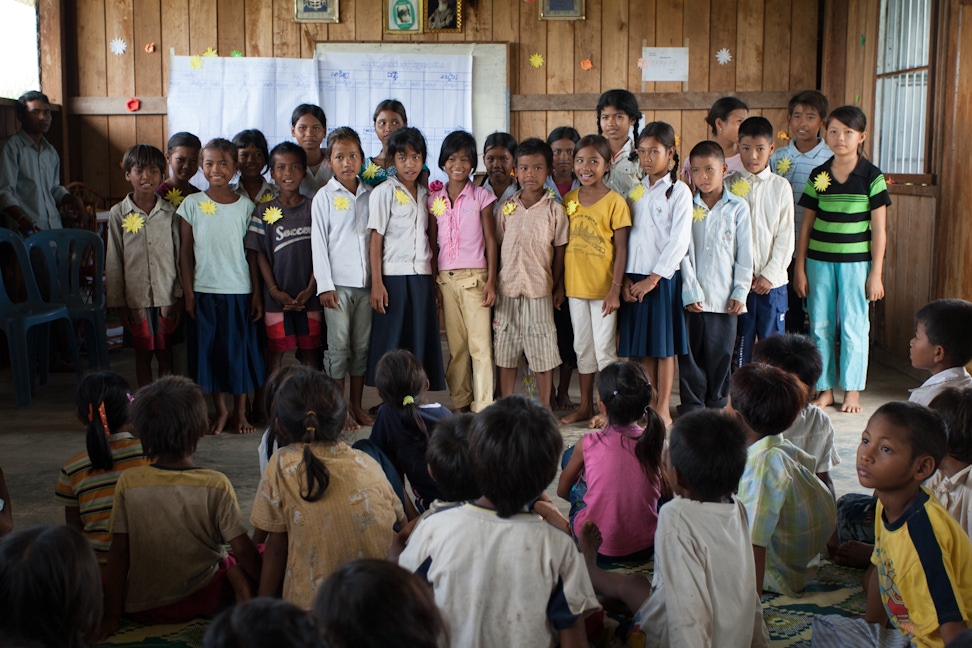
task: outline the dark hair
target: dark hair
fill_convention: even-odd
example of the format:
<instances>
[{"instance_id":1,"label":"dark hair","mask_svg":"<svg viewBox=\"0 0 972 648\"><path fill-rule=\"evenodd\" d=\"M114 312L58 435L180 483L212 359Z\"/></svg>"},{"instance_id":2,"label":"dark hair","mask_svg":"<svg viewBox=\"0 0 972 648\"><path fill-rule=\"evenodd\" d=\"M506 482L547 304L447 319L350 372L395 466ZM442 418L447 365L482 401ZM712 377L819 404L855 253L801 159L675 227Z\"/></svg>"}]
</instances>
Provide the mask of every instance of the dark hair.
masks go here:
<instances>
[{"instance_id":1,"label":"dark hair","mask_svg":"<svg viewBox=\"0 0 972 648\"><path fill-rule=\"evenodd\" d=\"M506 149L512 155L517 147L517 140L511 134L504 132L493 132L485 139L483 153L485 154L490 148L499 147Z\"/></svg>"},{"instance_id":2,"label":"dark hair","mask_svg":"<svg viewBox=\"0 0 972 648\"><path fill-rule=\"evenodd\" d=\"M730 400L732 407L755 433L762 437L781 433L791 427L803 406L806 398L806 389L799 382L796 376L773 366L755 363L750 363L738 369L733 373L730 383Z\"/></svg>"},{"instance_id":3,"label":"dark hair","mask_svg":"<svg viewBox=\"0 0 972 648\"><path fill-rule=\"evenodd\" d=\"M720 162L725 163L725 154L721 146L716 142L709 140L705 140L695 145L691 150L689 158L692 159L707 157L713 157L719 160Z\"/></svg>"},{"instance_id":4,"label":"dark hair","mask_svg":"<svg viewBox=\"0 0 972 648\"><path fill-rule=\"evenodd\" d=\"M474 478L482 494L491 501L500 517L509 518L538 496L553 480L563 448L563 441L557 424L550 411L535 401L518 395L503 398L476 415L469 437L469 457Z\"/></svg>"},{"instance_id":5,"label":"dark hair","mask_svg":"<svg viewBox=\"0 0 972 648\"><path fill-rule=\"evenodd\" d=\"M743 137L758 138L763 138L767 140L771 143L774 141L774 132L772 123L764 117L760 116L752 116L743 121L739 128L738 134L740 139Z\"/></svg>"},{"instance_id":6,"label":"dark hair","mask_svg":"<svg viewBox=\"0 0 972 648\"><path fill-rule=\"evenodd\" d=\"M347 141L352 142L358 146L360 157L364 158L363 150L360 138L356 131L349 127L340 127L330 132L326 141L326 145L328 152L328 157L330 157L330 152L334 143L341 141Z\"/></svg>"},{"instance_id":7,"label":"dark hair","mask_svg":"<svg viewBox=\"0 0 972 648\"><path fill-rule=\"evenodd\" d=\"M204 648L276 648L281 645L296 648L326 648L313 620L303 609L291 603L276 598L256 598L236 605L225 610L214 619L204 637Z\"/></svg>"},{"instance_id":8,"label":"dark hair","mask_svg":"<svg viewBox=\"0 0 972 648\"><path fill-rule=\"evenodd\" d=\"M104 371L85 376L78 385L76 393L76 410L79 417L87 423L86 432L86 447L93 470L110 470L114 464L111 450L107 437L125 427L129 421L129 407L132 397L129 383L121 375L108 371Z\"/></svg>"},{"instance_id":9,"label":"dark hair","mask_svg":"<svg viewBox=\"0 0 972 648\"><path fill-rule=\"evenodd\" d=\"M380 102L377 106L372 117L372 122L376 121L380 113L384 111L391 111L397 113L402 119L404 125L407 126L408 122L405 107L399 100L393 99L387 99Z\"/></svg>"},{"instance_id":10,"label":"dark hair","mask_svg":"<svg viewBox=\"0 0 972 648\"><path fill-rule=\"evenodd\" d=\"M747 432L738 418L730 415L723 410L705 409L691 412L680 417L673 423L669 435L669 460L673 468L678 471L694 495L704 501L715 501L732 495L737 489L745 468L747 457Z\"/></svg>"},{"instance_id":11,"label":"dark hair","mask_svg":"<svg viewBox=\"0 0 972 648\"><path fill-rule=\"evenodd\" d=\"M445 164L452 155L463 151L468 157L472 165L472 172L476 171L478 164L478 153L475 139L472 134L461 130L457 130L449 133L443 140L439 154L438 165L443 171Z\"/></svg>"},{"instance_id":12,"label":"dark hair","mask_svg":"<svg viewBox=\"0 0 972 648\"><path fill-rule=\"evenodd\" d=\"M726 96L716 100L711 107L705 119L710 128L713 135L717 134L716 120L727 121L730 114L735 111L740 109L748 111L749 109L748 105L736 97Z\"/></svg>"},{"instance_id":13,"label":"dark hair","mask_svg":"<svg viewBox=\"0 0 972 648\"><path fill-rule=\"evenodd\" d=\"M412 439L423 441L427 440L429 436L426 425L418 410L427 386L427 375L421 363L409 350L397 349L385 353L378 361L375 371L375 384L379 395L385 406L392 408L398 415L405 430Z\"/></svg>"},{"instance_id":14,"label":"dark hair","mask_svg":"<svg viewBox=\"0 0 972 648\"><path fill-rule=\"evenodd\" d=\"M266 454L268 458L272 456L274 451L274 445L281 447L289 444L290 440L277 435L277 428L273 419L276 397L280 388L298 369L302 365L286 365L279 368L269 376L264 386L264 411L269 415L268 428L265 444Z\"/></svg>"},{"instance_id":15,"label":"dark hair","mask_svg":"<svg viewBox=\"0 0 972 648\"><path fill-rule=\"evenodd\" d=\"M643 417L647 417L648 424L635 443L634 452L646 475L650 478L657 477L661 464L661 457L665 439L665 424L659 415L649 407L656 395L643 368L639 363L629 362L614 362L601 370L597 385L598 395L606 410L610 425L626 426L639 421Z\"/></svg>"},{"instance_id":16,"label":"dark hair","mask_svg":"<svg viewBox=\"0 0 972 648\"><path fill-rule=\"evenodd\" d=\"M460 413L448 418L440 420L433 429L428 442L426 453L426 460L438 491L446 501L456 502L477 499L481 493L472 475L469 459L468 438L475 416L470 413Z\"/></svg>"},{"instance_id":17,"label":"dark hair","mask_svg":"<svg viewBox=\"0 0 972 648\"><path fill-rule=\"evenodd\" d=\"M198 152L202 147L202 143L198 137L190 132L178 132L170 136L167 143L166 154L170 154L175 148L184 147L190 148Z\"/></svg>"},{"instance_id":18,"label":"dark hair","mask_svg":"<svg viewBox=\"0 0 972 648\"><path fill-rule=\"evenodd\" d=\"M927 455L933 457L936 470L947 452L948 442L948 435L945 421L937 412L917 403L892 401L883 405L872 415L872 419L879 416L887 418L889 423L908 432L907 440L912 452L912 459Z\"/></svg>"},{"instance_id":19,"label":"dark hair","mask_svg":"<svg viewBox=\"0 0 972 648\"><path fill-rule=\"evenodd\" d=\"M51 103L47 95L39 91L28 91L20 96L17 100L15 109L18 120L22 123L25 121L27 114L27 103L31 101L43 101L50 107Z\"/></svg>"},{"instance_id":20,"label":"dark hair","mask_svg":"<svg viewBox=\"0 0 972 648\"><path fill-rule=\"evenodd\" d=\"M808 390L808 394L815 389L816 384L822 374L823 367L821 353L811 338L805 335L788 333L761 339L753 348L752 359L756 362L760 362L777 367L795 375Z\"/></svg>"},{"instance_id":21,"label":"dark hair","mask_svg":"<svg viewBox=\"0 0 972 648\"><path fill-rule=\"evenodd\" d=\"M801 105L811 108L817 112L821 120L825 119L829 111L829 102L826 96L822 93L816 90L804 90L792 96L789 101L787 111L788 118L792 115L797 106Z\"/></svg>"},{"instance_id":22,"label":"dark hair","mask_svg":"<svg viewBox=\"0 0 972 648\"><path fill-rule=\"evenodd\" d=\"M832 120L836 120L847 126L853 130L860 132L866 132L867 120L865 113L859 107L852 105L845 105L837 108L830 112L826 119L826 125L828 128Z\"/></svg>"},{"instance_id":23,"label":"dark hair","mask_svg":"<svg viewBox=\"0 0 972 648\"><path fill-rule=\"evenodd\" d=\"M326 465L313 454L310 444L314 442L333 442L339 438L345 418L347 407L343 394L337 384L321 372L307 367L302 367L294 372L279 388L276 394L273 415L278 434L292 443L304 442L303 457L306 479L306 494L301 486L301 498L311 503L320 500L325 494L329 484L330 474Z\"/></svg>"},{"instance_id":24,"label":"dark hair","mask_svg":"<svg viewBox=\"0 0 972 648\"><path fill-rule=\"evenodd\" d=\"M407 148L411 148L422 157L424 162L427 157L427 147L426 140L419 129L411 127L404 127L392 133L387 142L387 153L393 160L399 152L404 154Z\"/></svg>"},{"instance_id":25,"label":"dark hair","mask_svg":"<svg viewBox=\"0 0 972 648\"><path fill-rule=\"evenodd\" d=\"M940 392L931 402L929 407L940 414L946 424L948 436L947 447L947 453L958 461L968 464L972 464L972 387L949 387Z\"/></svg>"},{"instance_id":26,"label":"dark hair","mask_svg":"<svg viewBox=\"0 0 972 648\"><path fill-rule=\"evenodd\" d=\"M680 160L676 145L676 140L674 128L670 124L660 121L654 121L647 124L640 134L637 140L637 144L650 137L654 139L668 149L673 150L673 164L670 173L671 185L666 192L666 198L670 199L676 183L678 179L679 165Z\"/></svg>"},{"instance_id":27,"label":"dark hair","mask_svg":"<svg viewBox=\"0 0 972 648\"><path fill-rule=\"evenodd\" d=\"M248 146L255 146L262 154L266 164L260 173L266 172L269 168L269 163L270 159L267 141L263 133L257 129L247 129L238 133L233 137L232 142L239 150Z\"/></svg>"},{"instance_id":28,"label":"dark hair","mask_svg":"<svg viewBox=\"0 0 972 648\"><path fill-rule=\"evenodd\" d=\"M133 166L138 166L144 168L154 166L158 168L161 173L165 173L167 167L165 157L161 151L155 147L147 144L136 144L127 150L123 159L123 168L126 173L130 172Z\"/></svg>"},{"instance_id":29,"label":"dark hair","mask_svg":"<svg viewBox=\"0 0 972 648\"><path fill-rule=\"evenodd\" d=\"M561 126L553 129L548 136L546 142L550 145L561 139L568 139L576 144L580 140L581 136L577 130L571 126Z\"/></svg>"},{"instance_id":30,"label":"dark hair","mask_svg":"<svg viewBox=\"0 0 972 648\"><path fill-rule=\"evenodd\" d=\"M209 430L208 412L201 388L189 379L181 376L169 375L160 378L139 390L132 404L131 414L133 426L141 441L144 455L149 458L166 461L180 460L193 454L200 438Z\"/></svg>"},{"instance_id":31,"label":"dark hair","mask_svg":"<svg viewBox=\"0 0 972 648\"><path fill-rule=\"evenodd\" d=\"M326 116L324 112L318 105L304 103L297 106L292 113L291 120L292 127L295 126L301 117L308 114L319 120L326 132L327 126Z\"/></svg>"},{"instance_id":32,"label":"dark hair","mask_svg":"<svg viewBox=\"0 0 972 648\"><path fill-rule=\"evenodd\" d=\"M538 138L528 138L518 144L514 153L514 167L520 157L532 155L542 155L546 162L548 171L553 167L553 153L549 144Z\"/></svg>"},{"instance_id":33,"label":"dark hair","mask_svg":"<svg viewBox=\"0 0 972 648\"><path fill-rule=\"evenodd\" d=\"M604 160L609 171L611 165L612 155L610 145L606 137L599 134L595 135L593 134L582 137L575 145L575 154L585 147L593 147L600 157Z\"/></svg>"},{"instance_id":34,"label":"dark hair","mask_svg":"<svg viewBox=\"0 0 972 648\"><path fill-rule=\"evenodd\" d=\"M276 145L270 152L268 160L268 165L272 171L274 157L278 155L291 154L296 155L306 171L307 159L306 151L294 142L285 141Z\"/></svg>"},{"instance_id":35,"label":"dark hair","mask_svg":"<svg viewBox=\"0 0 972 648\"><path fill-rule=\"evenodd\" d=\"M972 303L959 299L944 299L933 301L922 307L916 314L916 324L923 324L926 335L930 343L944 348L951 366L958 367L968 364L972 359Z\"/></svg>"},{"instance_id":36,"label":"dark hair","mask_svg":"<svg viewBox=\"0 0 972 648\"><path fill-rule=\"evenodd\" d=\"M224 138L213 138L207 142L199 151L200 162L202 159L203 152L207 150L217 150L231 157L234 164L238 164L238 147L232 142Z\"/></svg>"},{"instance_id":37,"label":"dark hair","mask_svg":"<svg viewBox=\"0 0 972 648\"><path fill-rule=\"evenodd\" d=\"M641 112L638 106L636 97L630 91L622 89L612 89L601 94L596 107L597 117L597 133L602 135L602 129L600 124L601 114L604 108L610 106L626 114L633 123L633 141L639 142L639 127L641 116ZM629 160L635 160L638 156L637 151L632 151L629 155Z\"/></svg>"},{"instance_id":38,"label":"dark hair","mask_svg":"<svg viewBox=\"0 0 972 648\"><path fill-rule=\"evenodd\" d=\"M449 645L446 625L435 602L432 589L416 575L389 561L377 559L362 559L347 563L335 570L319 588L315 596L311 613L328 648L383 648L387 646L407 646L411 648L437 648L441 645Z\"/></svg>"},{"instance_id":39,"label":"dark hair","mask_svg":"<svg viewBox=\"0 0 972 648\"><path fill-rule=\"evenodd\" d=\"M39 645L48 648L82 648L95 640L102 613L102 591L99 567L89 543L78 529L62 525L43 525L16 531L0 540L0 625L0 642L10 646Z\"/></svg>"}]
</instances>

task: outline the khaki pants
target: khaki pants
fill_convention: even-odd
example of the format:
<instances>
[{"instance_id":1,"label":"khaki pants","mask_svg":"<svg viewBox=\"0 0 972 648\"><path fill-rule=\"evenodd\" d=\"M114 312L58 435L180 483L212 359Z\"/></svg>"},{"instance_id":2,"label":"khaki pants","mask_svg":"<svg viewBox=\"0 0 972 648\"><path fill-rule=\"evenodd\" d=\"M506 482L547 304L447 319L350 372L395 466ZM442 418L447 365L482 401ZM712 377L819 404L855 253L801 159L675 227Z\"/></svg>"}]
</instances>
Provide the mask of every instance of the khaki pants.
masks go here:
<instances>
[{"instance_id":1,"label":"khaki pants","mask_svg":"<svg viewBox=\"0 0 972 648\"><path fill-rule=\"evenodd\" d=\"M451 358L446 371L446 380L454 407L459 408L469 406L473 412L479 412L493 402L494 383L493 378L491 309L482 305L484 287L488 276L486 269L461 269L439 271L437 283L441 291L447 336Z\"/></svg>"}]
</instances>

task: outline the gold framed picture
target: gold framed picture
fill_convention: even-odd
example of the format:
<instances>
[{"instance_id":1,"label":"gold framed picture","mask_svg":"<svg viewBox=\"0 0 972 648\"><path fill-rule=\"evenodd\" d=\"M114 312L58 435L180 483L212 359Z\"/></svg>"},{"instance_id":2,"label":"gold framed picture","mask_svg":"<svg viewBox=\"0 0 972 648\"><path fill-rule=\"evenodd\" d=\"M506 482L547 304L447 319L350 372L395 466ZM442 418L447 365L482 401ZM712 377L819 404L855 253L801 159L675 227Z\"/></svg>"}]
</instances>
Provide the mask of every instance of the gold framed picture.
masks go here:
<instances>
[{"instance_id":1,"label":"gold framed picture","mask_svg":"<svg viewBox=\"0 0 972 648\"><path fill-rule=\"evenodd\" d=\"M425 31L435 33L450 32L455 33L462 32L462 6L463 0L427 0L427 5L425 11Z\"/></svg>"},{"instance_id":2,"label":"gold framed picture","mask_svg":"<svg viewBox=\"0 0 972 648\"><path fill-rule=\"evenodd\" d=\"M585 0L540 0L540 20L585 20Z\"/></svg>"},{"instance_id":3,"label":"gold framed picture","mask_svg":"<svg viewBox=\"0 0 972 648\"><path fill-rule=\"evenodd\" d=\"M423 33L424 15L424 5L423 0L382 0L384 34L419 34Z\"/></svg>"},{"instance_id":4,"label":"gold framed picture","mask_svg":"<svg viewBox=\"0 0 972 648\"><path fill-rule=\"evenodd\" d=\"M339 0L294 0L294 22L327 23L339 23Z\"/></svg>"}]
</instances>

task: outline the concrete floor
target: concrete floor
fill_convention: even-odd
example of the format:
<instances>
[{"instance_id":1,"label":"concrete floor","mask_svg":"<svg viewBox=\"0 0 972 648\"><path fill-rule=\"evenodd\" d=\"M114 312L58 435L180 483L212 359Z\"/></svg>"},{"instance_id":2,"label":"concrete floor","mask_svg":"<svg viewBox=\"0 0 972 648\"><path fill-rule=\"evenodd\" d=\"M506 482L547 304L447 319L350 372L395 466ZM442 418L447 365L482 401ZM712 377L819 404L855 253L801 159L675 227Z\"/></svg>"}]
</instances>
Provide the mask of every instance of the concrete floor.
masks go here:
<instances>
[{"instance_id":1,"label":"concrete floor","mask_svg":"<svg viewBox=\"0 0 972 648\"><path fill-rule=\"evenodd\" d=\"M11 378L8 370L0 374L0 462L9 488L16 527L63 522L63 508L53 502L53 494L60 468L65 461L85 448L83 428L74 415L74 392L76 381L74 374L52 374L48 385L37 387L32 407L24 409L15 408ZM833 408L828 408L837 432L837 448L843 462L831 472L838 495L860 490L855 469L855 451L868 416L886 401L907 399L909 389L918 385L920 381L873 361L869 370L868 389L863 393L864 413L844 414ZM200 444L194 459L199 466L215 469L225 473L234 485L244 517L248 520L259 479L259 467L256 448L260 435L241 436L224 434L217 437L205 437ZM112 367L134 384L134 352L125 350L111 352ZM582 425L561 428L566 445L574 443L586 431ZM365 407L377 404L379 400L375 389L366 388ZM429 399L449 405L448 393L444 392L429 393ZM555 495L556 479L548 491L565 513L569 505ZM349 440L368 435L369 428L350 436ZM575 375L572 396L576 402L578 395Z\"/></svg>"}]
</instances>

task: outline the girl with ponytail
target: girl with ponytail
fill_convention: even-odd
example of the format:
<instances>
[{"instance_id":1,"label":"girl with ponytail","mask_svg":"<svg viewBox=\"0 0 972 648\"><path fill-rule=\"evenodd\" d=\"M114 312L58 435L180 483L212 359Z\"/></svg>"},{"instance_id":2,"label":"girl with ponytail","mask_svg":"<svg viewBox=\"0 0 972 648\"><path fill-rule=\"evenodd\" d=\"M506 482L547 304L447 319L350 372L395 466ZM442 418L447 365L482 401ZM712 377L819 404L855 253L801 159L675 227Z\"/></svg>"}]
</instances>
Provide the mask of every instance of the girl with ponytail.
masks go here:
<instances>
[{"instance_id":1,"label":"girl with ponytail","mask_svg":"<svg viewBox=\"0 0 972 648\"><path fill-rule=\"evenodd\" d=\"M275 398L271 415L281 446L270 459L258 489L251 515L251 523L257 528L268 532L259 592L259 596L277 596L282 589L284 599L303 608L311 607L317 587L338 567L357 558L384 558L395 534L395 524L406 522L403 508L379 465L365 453L351 448L340 440L347 407L342 392L336 383L321 372L301 366L280 386Z\"/></svg>"},{"instance_id":2,"label":"girl with ponytail","mask_svg":"<svg viewBox=\"0 0 972 648\"><path fill-rule=\"evenodd\" d=\"M608 139L611 149L610 172L603 181L609 188L624 196L640 181L643 175L634 143L638 142L641 114L635 95L629 91L621 89L613 89L603 93L600 97L597 106L597 133L602 134ZM633 133L633 138L629 136L629 131Z\"/></svg>"},{"instance_id":3,"label":"girl with ponytail","mask_svg":"<svg viewBox=\"0 0 972 648\"><path fill-rule=\"evenodd\" d=\"M78 386L76 397L76 416L85 427L87 451L72 458L63 465L55 492L55 501L65 506L65 522L84 533L101 565L106 564L111 535L108 531L115 485L121 472L129 468L146 465L151 462L144 457L141 442L130 433L129 405L132 399L129 385L124 378L113 372L104 371L86 376Z\"/></svg>"}]
</instances>

